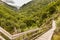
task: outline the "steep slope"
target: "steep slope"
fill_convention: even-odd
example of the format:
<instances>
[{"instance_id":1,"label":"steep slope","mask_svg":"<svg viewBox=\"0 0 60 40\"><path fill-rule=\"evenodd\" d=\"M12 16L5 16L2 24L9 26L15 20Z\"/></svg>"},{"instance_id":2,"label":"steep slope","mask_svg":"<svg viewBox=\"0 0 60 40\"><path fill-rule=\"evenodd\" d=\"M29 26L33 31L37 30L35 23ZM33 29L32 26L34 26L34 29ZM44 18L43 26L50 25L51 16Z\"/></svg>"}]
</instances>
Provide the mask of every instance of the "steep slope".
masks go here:
<instances>
[{"instance_id":1,"label":"steep slope","mask_svg":"<svg viewBox=\"0 0 60 40\"><path fill-rule=\"evenodd\" d=\"M3 4L0 5L0 26L2 27L11 33L14 31L14 28L16 32L16 28L18 30L18 32L23 32L23 31L29 30L34 28L40 27L42 24L45 23L47 18L50 18L52 14L57 10L55 8L54 5L55 5L55 2L54 2L55 0L52 1L50 0L37 0L37 1L36 0L33 0L33 1L27 4L24 5L24 6L21 7L21 9L17 12L17 11L12 10L10 7ZM46 2L48 2L46 3ZM51 3L51 2L53 2ZM46 8L46 7L48 7ZM50 3L50 4L49 3ZM49 4L49 5L48 4Z\"/></svg>"}]
</instances>

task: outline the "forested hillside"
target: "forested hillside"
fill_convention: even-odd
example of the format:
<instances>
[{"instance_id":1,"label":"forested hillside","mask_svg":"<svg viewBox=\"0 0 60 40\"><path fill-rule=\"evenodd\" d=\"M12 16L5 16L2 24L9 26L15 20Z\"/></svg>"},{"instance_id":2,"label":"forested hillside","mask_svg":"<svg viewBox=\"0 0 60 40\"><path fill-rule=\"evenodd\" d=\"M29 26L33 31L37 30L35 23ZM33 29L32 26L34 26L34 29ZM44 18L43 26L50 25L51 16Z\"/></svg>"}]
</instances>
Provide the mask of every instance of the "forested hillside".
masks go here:
<instances>
[{"instance_id":1,"label":"forested hillside","mask_svg":"<svg viewBox=\"0 0 60 40\"><path fill-rule=\"evenodd\" d=\"M45 24L46 20L50 18L56 11L56 5L59 6L60 1L56 0L58 1L54 0L36 0L38 1L34 0L30 2L29 3L22 6L18 11L16 10L12 10L12 8L4 4L0 4L0 26L7 30L7 31L11 33L15 31L16 30L19 32L28 31L26 30L34 29L40 27L44 22ZM14 29L15 29L15 30L14 31Z\"/></svg>"}]
</instances>

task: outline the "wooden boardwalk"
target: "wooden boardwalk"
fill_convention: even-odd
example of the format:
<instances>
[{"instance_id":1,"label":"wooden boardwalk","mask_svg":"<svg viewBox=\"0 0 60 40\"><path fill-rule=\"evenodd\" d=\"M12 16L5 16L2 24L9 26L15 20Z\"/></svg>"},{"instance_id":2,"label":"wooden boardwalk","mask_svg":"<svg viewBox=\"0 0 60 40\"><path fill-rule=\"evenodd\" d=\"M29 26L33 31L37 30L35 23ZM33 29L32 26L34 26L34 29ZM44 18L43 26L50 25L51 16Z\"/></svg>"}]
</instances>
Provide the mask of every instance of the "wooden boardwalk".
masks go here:
<instances>
[{"instance_id":1,"label":"wooden boardwalk","mask_svg":"<svg viewBox=\"0 0 60 40\"><path fill-rule=\"evenodd\" d=\"M52 22L52 28L45 33L41 36L34 40L51 40L53 34L55 29L56 29L56 24L54 20ZM30 30L25 32L12 35L1 27L0 28L0 32L2 33L10 39L12 40L13 39L20 37L22 35L32 32L39 30L41 29L39 28L32 30ZM4 38L0 36L1 39L5 39Z\"/></svg>"},{"instance_id":2,"label":"wooden boardwalk","mask_svg":"<svg viewBox=\"0 0 60 40\"><path fill-rule=\"evenodd\" d=\"M40 30L40 28L36 28L38 29L31 30L24 32L12 35L1 27L0 28L0 32L6 36L11 40L15 39L21 36L22 35L29 33L34 32L38 30Z\"/></svg>"},{"instance_id":3,"label":"wooden boardwalk","mask_svg":"<svg viewBox=\"0 0 60 40\"><path fill-rule=\"evenodd\" d=\"M52 28L41 36L34 40L51 40L53 34L55 29L56 29L56 24L54 20L52 20Z\"/></svg>"}]
</instances>

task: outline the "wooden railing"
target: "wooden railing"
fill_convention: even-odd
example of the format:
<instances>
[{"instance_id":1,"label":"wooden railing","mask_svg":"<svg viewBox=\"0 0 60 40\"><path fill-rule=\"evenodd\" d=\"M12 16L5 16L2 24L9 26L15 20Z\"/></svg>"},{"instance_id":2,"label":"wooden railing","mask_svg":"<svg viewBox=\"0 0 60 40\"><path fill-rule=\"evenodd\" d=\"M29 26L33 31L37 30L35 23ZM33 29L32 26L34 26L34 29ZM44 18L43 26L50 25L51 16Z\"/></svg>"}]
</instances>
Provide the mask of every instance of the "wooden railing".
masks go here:
<instances>
[{"instance_id":1,"label":"wooden railing","mask_svg":"<svg viewBox=\"0 0 60 40\"><path fill-rule=\"evenodd\" d=\"M51 28L51 26L47 27L45 25L49 22L51 22L51 19L54 18L54 19L58 17L60 15L58 14L54 14L54 17L47 19L49 20L40 27L42 28L36 28L38 29L31 30L24 32L12 35L1 27L0 28L0 33L4 34L6 36L11 40L15 39L14 40L17 38L19 38L19 36L22 40L31 39L29 40L37 38L40 34L41 35ZM48 25L52 25L50 24L52 23L48 24ZM45 27L44 28L44 26L45 26ZM22 37L23 38L21 38L21 37Z\"/></svg>"},{"instance_id":2,"label":"wooden railing","mask_svg":"<svg viewBox=\"0 0 60 40\"><path fill-rule=\"evenodd\" d=\"M18 38L20 36L30 33L35 32L41 29L39 28L32 30L31 30L24 32L12 35L1 27L0 28L0 32L9 38L10 40Z\"/></svg>"},{"instance_id":3,"label":"wooden railing","mask_svg":"<svg viewBox=\"0 0 60 40\"><path fill-rule=\"evenodd\" d=\"M0 32L6 36L11 40L12 40L25 35L26 33L26 35L30 34L31 35L30 38L33 36L39 34L37 33L40 29L41 30L45 28L39 28L32 30L31 30L24 32L12 35L1 27L0 28ZM21 39L25 39L27 37L24 37ZM45 30L44 29L44 31L45 31ZM36 32L36 33L35 34L35 32Z\"/></svg>"}]
</instances>

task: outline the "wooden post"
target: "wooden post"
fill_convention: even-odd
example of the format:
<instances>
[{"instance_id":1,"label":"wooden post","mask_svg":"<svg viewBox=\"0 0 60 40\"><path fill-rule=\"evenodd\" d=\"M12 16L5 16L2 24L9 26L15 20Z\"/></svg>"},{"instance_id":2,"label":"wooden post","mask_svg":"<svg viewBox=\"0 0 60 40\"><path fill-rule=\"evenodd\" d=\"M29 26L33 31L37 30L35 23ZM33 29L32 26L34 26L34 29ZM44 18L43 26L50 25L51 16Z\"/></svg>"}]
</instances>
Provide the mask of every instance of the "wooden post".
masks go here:
<instances>
[{"instance_id":1,"label":"wooden post","mask_svg":"<svg viewBox=\"0 0 60 40\"><path fill-rule=\"evenodd\" d=\"M17 32L17 31L16 27L14 27L15 35Z\"/></svg>"}]
</instances>

